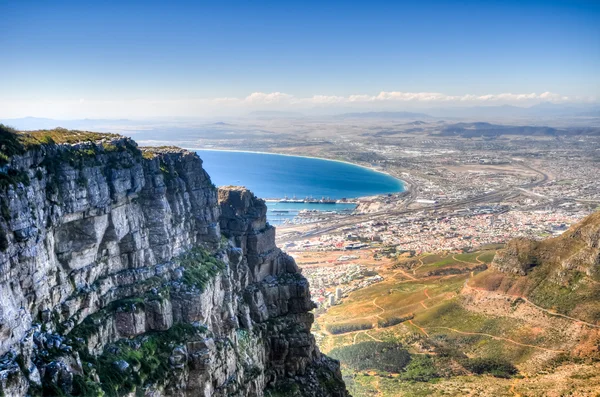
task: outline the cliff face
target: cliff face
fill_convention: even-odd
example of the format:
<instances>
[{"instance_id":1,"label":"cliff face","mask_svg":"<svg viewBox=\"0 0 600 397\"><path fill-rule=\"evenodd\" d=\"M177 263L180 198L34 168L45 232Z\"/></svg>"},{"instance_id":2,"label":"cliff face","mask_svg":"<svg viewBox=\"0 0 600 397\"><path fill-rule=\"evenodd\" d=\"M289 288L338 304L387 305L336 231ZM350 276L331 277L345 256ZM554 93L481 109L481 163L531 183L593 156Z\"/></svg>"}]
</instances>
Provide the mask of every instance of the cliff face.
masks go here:
<instances>
[{"instance_id":1,"label":"cliff face","mask_svg":"<svg viewBox=\"0 0 600 397\"><path fill-rule=\"evenodd\" d=\"M93 142L58 144L42 137L15 152L0 170L0 389L6 396L43 395L252 396L264 395L347 396L337 363L320 354L310 333L313 306L306 281L292 259L274 245L275 230L266 223L266 205L244 188L227 188L216 191L196 154L173 148L139 150L132 140L115 136L93 136Z\"/></svg>"}]
</instances>

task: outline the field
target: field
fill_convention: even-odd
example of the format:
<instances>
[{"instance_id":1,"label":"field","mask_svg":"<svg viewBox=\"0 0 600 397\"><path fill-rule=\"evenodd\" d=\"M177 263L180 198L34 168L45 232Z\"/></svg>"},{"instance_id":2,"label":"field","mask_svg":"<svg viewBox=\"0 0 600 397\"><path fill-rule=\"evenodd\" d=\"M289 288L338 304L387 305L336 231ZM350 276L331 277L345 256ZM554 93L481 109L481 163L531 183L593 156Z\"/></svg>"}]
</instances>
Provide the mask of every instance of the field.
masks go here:
<instances>
[{"instance_id":1,"label":"field","mask_svg":"<svg viewBox=\"0 0 600 397\"><path fill-rule=\"evenodd\" d=\"M463 254L446 253L401 259L397 262L382 262L377 269L384 281L353 292L317 318L314 331L322 351L341 361L346 381L353 396L417 396L440 395L526 396L569 395L591 396L600 395L600 357L597 352L600 330L540 307L526 299L484 286L486 280L494 279L496 271L487 267L494 257L495 249ZM374 358L368 354L374 351L378 352Z\"/></svg>"}]
</instances>

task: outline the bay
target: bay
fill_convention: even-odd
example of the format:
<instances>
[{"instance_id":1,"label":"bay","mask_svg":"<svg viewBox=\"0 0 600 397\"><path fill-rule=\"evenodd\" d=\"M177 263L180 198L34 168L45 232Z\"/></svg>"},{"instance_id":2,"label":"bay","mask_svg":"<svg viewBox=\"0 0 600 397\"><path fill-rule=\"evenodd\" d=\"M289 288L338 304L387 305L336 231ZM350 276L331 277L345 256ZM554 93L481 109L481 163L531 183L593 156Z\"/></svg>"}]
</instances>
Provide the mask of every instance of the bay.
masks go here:
<instances>
[{"instance_id":1,"label":"bay","mask_svg":"<svg viewBox=\"0 0 600 397\"><path fill-rule=\"evenodd\" d=\"M327 198L334 200L356 198L381 194L404 192L404 187L401 181L389 175L349 163L315 158L250 152L211 150L197 150L205 169L209 174L214 184L218 186L229 185L245 186L260 198L267 199L281 199L285 197L303 199L310 196L316 199ZM348 211L355 207L351 204L315 204L267 202L269 210L268 217L271 224L279 224L293 218L298 212L306 209L320 211Z\"/></svg>"}]
</instances>

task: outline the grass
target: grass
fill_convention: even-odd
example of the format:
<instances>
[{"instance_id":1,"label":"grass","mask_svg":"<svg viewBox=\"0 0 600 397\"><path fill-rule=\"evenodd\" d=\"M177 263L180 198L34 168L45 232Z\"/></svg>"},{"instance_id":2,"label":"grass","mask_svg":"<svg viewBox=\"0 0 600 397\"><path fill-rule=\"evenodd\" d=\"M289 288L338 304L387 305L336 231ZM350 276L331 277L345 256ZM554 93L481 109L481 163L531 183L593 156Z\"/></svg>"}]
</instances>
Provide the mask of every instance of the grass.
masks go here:
<instances>
[{"instance_id":1,"label":"grass","mask_svg":"<svg viewBox=\"0 0 600 397\"><path fill-rule=\"evenodd\" d=\"M57 144L72 144L84 142L97 142L121 137L121 135L109 133L100 133L85 131L71 130L60 128L49 130L43 130L19 133L19 139L26 148L33 146Z\"/></svg>"},{"instance_id":2,"label":"grass","mask_svg":"<svg viewBox=\"0 0 600 397\"><path fill-rule=\"evenodd\" d=\"M565 339L564 329L552 327L543 327L535 321L529 322L525 317L510 317L524 301L511 305L511 298L499 299L499 304L506 308L506 315L477 306L477 301L468 303L471 298L461 295L466 281L472 286L481 286L482 282L509 289L520 276L501 274L501 280L494 269L483 270L472 277L471 272L445 276L427 276L419 270L414 274L402 266L393 267L380 271L384 281L353 292L339 305L334 306L316 319L322 329L332 325L373 322L375 327L367 332L333 335L324 335L316 330L321 351L336 355L341 360L351 393L356 396L435 395L462 395L464 388L457 387L448 393L445 388L451 389L460 382L463 387L466 381L473 382L475 389L485 386L501 395L507 394L513 382L503 378L516 376L516 366L527 368L534 362L544 362L556 354L535 348L564 349ZM358 370L341 352L352 352L352 346L376 341L400 343L410 353L412 359L403 370L393 374L380 369ZM454 255L457 260L452 259L452 255L427 255L420 258L425 264L422 269L428 266L471 268L457 259L471 263L491 263L496 250L488 250ZM580 291L590 291L580 286L576 276L571 282ZM398 269L403 269L417 280L409 279ZM414 315L411 321L396 321ZM452 330L475 334L469 336ZM496 339L483 334L509 339ZM425 328L426 334L415 325ZM533 346L523 346L511 341ZM434 354L413 354L426 352ZM373 371L380 374L373 377ZM438 382L445 387L437 387Z\"/></svg>"},{"instance_id":3,"label":"grass","mask_svg":"<svg viewBox=\"0 0 600 397\"><path fill-rule=\"evenodd\" d=\"M53 151L49 151L41 165L47 168L49 178L47 186L47 190L50 195L57 193L58 180L61 168L64 164L68 164L72 167L80 170L87 166L94 166L99 165L98 154L105 153L122 152L126 151L130 152L136 156L140 156L135 143L126 139L123 144L117 145L106 141L108 140L121 137L117 134L99 133L64 129L60 128L27 132L18 132L13 128L0 124L0 168L9 164L13 156L23 154L27 151L42 146L54 147ZM9 168L0 171L0 190L20 184L29 185L30 178L26 171ZM112 156L110 160L110 166L120 168L130 166L130 159ZM56 149L57 144L72 144L85 142L94 143L76 150L70 149ZM86 188L87 182L84 176L80 175L77 183ZM38 169L35 176L39 180L43 180L43 173Z\"/></svg>"}]
</instances>

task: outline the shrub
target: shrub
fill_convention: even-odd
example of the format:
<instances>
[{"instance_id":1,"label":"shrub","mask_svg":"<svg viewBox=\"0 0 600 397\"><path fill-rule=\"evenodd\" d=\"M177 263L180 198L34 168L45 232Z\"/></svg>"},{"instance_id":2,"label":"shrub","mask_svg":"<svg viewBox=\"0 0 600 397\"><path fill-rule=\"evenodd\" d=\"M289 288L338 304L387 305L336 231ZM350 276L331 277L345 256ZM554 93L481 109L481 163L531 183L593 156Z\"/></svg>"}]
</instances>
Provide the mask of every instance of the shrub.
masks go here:
<instances>
[{"instance_id":1,"label":"shrub","mask_svg":"<svg viewBox=\"0 0 600 397\"><path fill-rule=\"evenodd\" d=\"M16 154L22 154L24 150L23 146L19 140L18 133L14 128L7 126L3 124L0 124L0 166L3 166L7 164L12 156Z\"/></svg>"},{"instance_id":2,"label":"shrub","mask_svg":"<svg viewBox=\"0 0 600 397\"><path fill-rule=\"evenodd\" d=\"M410 354L403 348L401 344L392 342L378 342L373 341L369 342L363 342L353 345L336 348L330 351L329 355L334 358L339 360L344 364L358 371L373 370L391 372L397 373L403 370L410 361Z\"/></svg>"},{"instance_id":3,"label":"shrub","mask_svg":"<svg viewBox=\"0 0 600 397\"><path fill-rule=\"evenodd\" d=\"M379 319L378 322L378 327L383 328L390 327L401 323L410 320L415 316L411 314L411 315L403 317L391 317L384 319Z\"/></svg>"},{"instance_id":4,"label":"shrub","mask_svg":"<svg viewBox=\"0 0 600 397\"><path fill-rule=\"evenodd\" d=\"M327 331L334 335L346 333L355 331L371 329L373 328L373 324L369 321L360 321L362 322L343 323L331 324L327 324L326 327Z\"/></svg>"},{"instance_id":5,"label":"shrub","mask_svg":"<svg viewBox=\"0 0 600 397\"><path fill-rule=\"evenodd\" d=\"M505 378L509 378L518 373L517 368L510 362L504 359L495 357L493 358L476 358L468 359L463 362L463 366L470 371L476 374L489 374L496 377Z\"/></svg>"},{"instance_id":6,"label":"shrub","mask_svg":"<svg viewBox=\"0 0 600 397\"><path fill-rule=\"evenodd\" d=\"M427 382L431 380L440 377L434 365L433 361L430 356L424 355L414 355L408 365L400 376L401 380L423 382Z\"/></svg>"}]
</instances>

